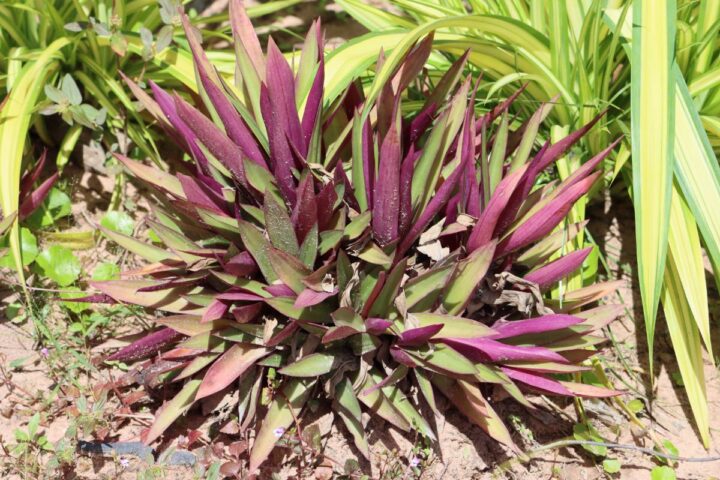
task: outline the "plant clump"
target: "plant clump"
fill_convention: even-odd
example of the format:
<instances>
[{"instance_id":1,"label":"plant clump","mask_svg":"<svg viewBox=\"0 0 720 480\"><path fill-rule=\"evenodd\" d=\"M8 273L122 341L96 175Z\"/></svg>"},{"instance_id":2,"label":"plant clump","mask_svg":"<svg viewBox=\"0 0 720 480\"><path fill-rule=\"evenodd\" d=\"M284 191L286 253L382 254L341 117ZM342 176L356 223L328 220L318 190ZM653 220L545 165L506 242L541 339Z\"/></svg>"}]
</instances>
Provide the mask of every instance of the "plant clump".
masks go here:
<instances>
[{"instance_id":1,"label":"plant clump","mask_svg":"<svg viewBox=\"0 0 720 480\"><path fill-rule=\"evenodd\" d=\"M230 1L237 65L234 83L212 68L185 16L184 24L195 62L200 105L193 106L185 95L164 91L151 82L152 96L127 77L137 99L193 161L174 165L173 173L118 156L132 174L150 186L157 202L149 226L165 247L104 229L105 235L151 263L118 280L92 283L101 292L85 300L129 303L155 310L158 328L109 358L137 364L112 387L140 384L169 398L142 439L150 444L199 400L230 390L237 393L239 425L257 429L249 456L249 471L256 471L311 399L326 402L340 417L361 453L370 455L361 413L378 416L402 431L414 430L433 440L436 433L418 408L423 404L436 412L436 396L445 395L468 419L504 445L514 446L508 430L487 398L491 389L499 390L527 406L526 392L571 396L611 396L617 392L561 379L556 374L579 373L604 337L592 334L617 316L619 308L605 305L584 310L614 288L612 284L593 284L553 300L547 294L560 280L581 267L590 249L560 253L585 224L562 224L570 209L600 178L599 165L612 149L611 145L563 181L536 186L537 178L592 128L593 122L558 142L535 149L537 127L551 107L545 104L530 120L514 128L509 112L519 92L487 111L476 100L477 83L462 78L467 54L458 58L441 78L430 80L422 69L431 52L431 35L403 54L378 58L378 77L366 94L357 80L336 96L323 95L329 79L320 21L313 24L300 53L288 60L271 39L264 53L239 0Z\"/></svg>"}]
</instances>

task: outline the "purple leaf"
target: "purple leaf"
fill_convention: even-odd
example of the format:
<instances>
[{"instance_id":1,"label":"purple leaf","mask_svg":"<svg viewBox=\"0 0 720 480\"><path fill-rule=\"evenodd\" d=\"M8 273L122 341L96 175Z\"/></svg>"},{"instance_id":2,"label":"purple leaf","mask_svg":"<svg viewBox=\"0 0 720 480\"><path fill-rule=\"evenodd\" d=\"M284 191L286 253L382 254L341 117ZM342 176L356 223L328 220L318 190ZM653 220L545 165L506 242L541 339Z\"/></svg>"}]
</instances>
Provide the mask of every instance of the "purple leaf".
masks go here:
<instances>
[{"instance_id":1,"label":"purple leaf","mask_svg":"<svg viewBox=\"0 0 720 480\"><path fill-rule=\"evenodd\" d=\"M246 156L256 163L267 168L264 158L257 141L235 108L221 89L222 79L215 73L214 68L208 60L200 44L194 34L187 15L182 13L181 17L187 40L192 52L197 72L205 92L221 120L229 138L240 147Z\"/></svg>"},{"instance_id":2,"label":"purple leaf","mask_svg":"<svg viewBox=\"0 0 720 480\"><path fill-rule=\"evenodd\" d=\"M251 187L245 175L244 166L242 160L244 156L242 149L231 140L210 121L207 117L176 95L174 100L178 114L184 119L200 141L217 160L230 170L238 181L244 186L247 191L251 191Z\"/></svg>"},{"instance_id":3,"label":"purple leaf","mask_svg":"<svg viewBox=\"0 0 720 480\"><path fill-rule=\"evenodd\" d=\"M390 321L385 319L373 317L365 319L365 325L367 332L373 335L379 335L385 333L388 328L394 324Z\"/></svg>"},{"instance_id":4,"label":"purple leaf","mask_svg":"<svg viewBox=\"0 0 720 480\"><path fill-rule=\"evenodd\" d=\"M41 205L58 179L59 174L57 172L47 179L36 189L29 194L22 202L18 211L18 216L19 220L23 220Z\"/></svg>"},{"instance_id":5,"label":"purple leaf","mask_svg":"<svg viewBox=\"0 0 720 480\"><path fill-rule=\"evenodd\" d=\"M205 311L202 316L201 323L205 323L220 319L228 312L229 308L228 303L221 301L216 297L216 299L212 301Z\"/></svg>"},{"instance_id":6,"label":"purple leaf","mask_svg":"<svg viewBox=\"0 0 720 480\"><path fill-rule=\"evenodd\" d=\"M363 169L365 184L368 205L373 205L373 198L375 178L375 164L374 151L373 134L370 125L370 121L368 118L362 128L361 137L362 142L361 149ZM360 116L360 113L356 111L356 115Z\"/></svg>"},{"instance_id":7,"label":"purple leaf","mask_svg":"<svg viewBox=\"0 0 720 480\"><path fill-rule=\"evenodd\" d=\"M400 185L400 173L402 152L399 135L399 128L397 116L393 114L393 120L385 137L380 150L379 180L374 186L372 221L373 234L379 245L384 247L397 240L399 229Z\"/></svg>"},{"instance_id":8,"label":"purple leaf","mask_svg":"<svg viewBox=\"0 0 720 480\"><path fill-rule=\"evenodd\" d=\"M573 396L573 394L559 382L544 375L537 374L506 367L501 367L501 369L506 375L512 379L527 385L543 392L559 395L568 396Z\"/></svg>"},{"instance_id":9,"label":"purple leaf","mask_svg":"<svg viewBox=\"0 0 720 480\"><path fill-rule=\"evenodd\" d=\"M110 361L127 361L136 360L148 356L157 352L167 345L184 336L170 328L163 328L140 339L121 349L107 358Z\"/></svg>"},{"instance_id":10,"label":"purple leaf","mask_svg":"<svg viewBox=\"0 0 720 480\"><path fill-rule=\"evenodd\" d=\"M303 134L304 146L303 154L307 155L314 128L319 116L323 98L324 72L324 60L322 57L319 62L318 69L312 85L307 97L302 119L301 126ZM318 46L322 49L322 43Z\"/></svg>"},{"instance_id":11,"label":"purple leaf","mask_svg":"<svg viewBox=\"0 0 720 480\"><path fill-rule=\"evenodd\" d=\"M266 76L265 82L276 118L279 123L277 127L281 129L295 146L300 146L304 144L302 137L301 127L296 106L295 84L292 71L285 58L271 37L268 40L267 53Z\"/></svg>"},{"instance_id":12,"label":"purple leaf","mask_svg":"<svg viewBox=\"0 0 720 480\"><path fill-rule=\"evenodd\" d=\"M419 237L435 216L447 202L451 196L465 167L465 162L472 158L472 155L462 155L463 160L443 183L432 198L426 207L401 243L396 254L396 258L401 258L414 242ZM472 135L471 126L472 122L472 114L466 116L463 132L464 138Z\"/></svg>"},{"instance_id":13,"label":"purple leaf","mask_svg":"<svg viewBox=\"0 0 720 480\"><path fill-rule=\"evenodd\" d=\"M332 220L335 204L337 200L337 193L335 189L335 182L331 181L324 185L317 196L317 214L318 228L320 232L327 230Z\"/></svg>"},{"instance_id":14,"label":"purple leaf","mask_svg":"<svg viewBox=\"0 0 720 480\"><path fill-rule=\"evenodd\" d=\"M231 311L236 322L243 324L243 323L247 323L255 319L262 309L264 304L261 302L238 306Z\"/></svg>"},{"instance_id":15,"label":"purple leaf","mask_svg":"<svg viewBox=\"0 0 720 480\"><path fill-rule=\"evenodd\" d=\"M514 337L522 335L540 333L562 329L584 322L583 318L573 316L564 314L550 314L541 317L522 320L510 321L506 321L502 320L495 323L492 328L496 333L489 337L496 340L498 339Z\"/></svg>"},{"instance_id":16,"label":"purple leaf","mask_svg":"<svg viewBox=\"0 0 720 480\"><path fill-rule=\"evenodd\" d=\"M406 56L397 75L399 76L397 91L398 95L409 86L411 82L415 80L420 73L426 62L432 50L434 36L434 32L431 32Z\"/></svg>"},{"instance_id":17,"label":"purple leaf","mask_svg":"<svg viewBox=\"0 0 720 480\"><path fill-rule=\"evenodd\" d=\"M296 320L291 320L291 322L280 331L276 335L272 337L266 342L266 346L273 347L278 345L286 340L296 332L300 327L300 323Z\"/></svg>"},{"instance_id":18,"label":"purple leaf","mask_svg":"<svg viewBox=\"0 0 720 480\"><path fill-rule=\"evenodd\" d=\"M141 288L137 290L138 293L147 292L152 292L164 290L168 290L173 288L186 286L190 286L198 284L203 278L199 278L185 279L180 278Z\"/></svg>"},{"instance_id":19,"label":"purple leaf","mask_svg":"<svg viewBox=\"0 0 720 480\"><path fill-rule=\"evenodd\" d=\"M227 272L238 277L248 276L256 272L258 268L256 262L248 252L244 251L233 257L223 265L223 269Z\"/></svg>"},{"instance_id":20,"label":"purple leaf","mask_svg":"<svg viewBox=\"0 0 720 480\"><path fill-rule=\"evenodd\" d=\"M499 257L525 246L540 239L551 232L555 227L567 214L575 202L587 192L600 175L599 171L570 187L555 198L520 226L498 245L496 256Z\"/></svg>"},{"instance_id":21,"label":"purple leaf","mask_svg":"<svg viewBox=\"0 0 720 480\"><path fill-rule=\"evenodd\" d=\"M303 308L312 306L321 303L327 299L338 294L338 290L336 289L331 292L319 292L309 288L305 288L298 296L294 304L294 307L299 308Z\"/></svg>"},{"instance_id":22,"label":"purple leaf","mask_svg":"<svg viewBox=\"0 0 720 480\"><path fill-rule=\"evenodd\" d=\"M274 284L263 287L266 291L275 297L284 297L295 296L295 292L288 286L284 284Z\"/></svg>"},{"instance_id":23,"label":"purple leaf","mask_svg":"<svg viewBox=\"0 0 720 480\"><path fill-rule=\"evenodd\" d=\"M291 219L296 232L298 244L302 244L307 235L318 221L317 203L314 188L314 176L308 172L302 179L298 187L297 197L298 201L293 210Z\"/></svg>"},{"instance_id":24,"label":"purple leaf","mask_svg":"<svg viewBox=\"0 0 720 480\"><path fill-rule=\"evenodd\" d=\"M413 359L409 354L400 348L396 346L392 346L389 351L394 360L401 364L411 368L413 368L417 366L416 362Z\"/></svg>"},{"instance_id":25,"label":"purple leaf","mask_svg":"<svg viewBox=\"0 0 720 480\"><path fill-rule=\"evenodd\" d=\"M559 185L555 193L558 194L585 178L607 157L622 139L622 136L614 141L611 145L597 154L592 158L586 162Z\"/></svg>"},{"instance_id":26,"label":"purple leaf","mask_svg":"<svg viewBox=\"0 0 720 480\"><path fill-rule=\"evenodd\" d=\"M237 48L241 48L245 51L257 74L261 78L265 71L265 62L260 43L251 21L246 12L242 0L230 0L229 5L230 23L232 28L234 41Z\"/></svg>"},{"instance_id":27,"label":"purple leaf","mask_svg":"<svg viewBox=\"0 0 720 480\"><path fill-rule=\"evenodd\" d=\"M47 149L44 149L38 161L34 166L34 167L24 174L21 179L18 198L22 202L31 191L32 187L39 178L44 168L47 157Z\"/></svg>"},{"instance_id":28,"label":"purple leaf","mask_svg":"<svg viewBox=\"0 0 720 480\"><path fill-rule=\"evenodd\" d=\"M524 172L519 182L496 224L493 235L497 237L502 236L515 219L517 214L524 202L528 200L530 190L535 183L535 180L539 172L536 167L537 167L539 160L550 145L548 140L531 161L523 166Z\"/></svg>"},{"instance_id":29,"label":"purple leaf","mask_svg":"<svg viewBox=\"0 0 720 480\"><path fill-rule=\"evenodd\" d=\"M360 333L358 330L350 326L338 326L329 328L323 336L321 341L323 344L344 339L353 335Z\"/></svg>"},{"instance_id":30,"label":"purple leaf","mask_svg":"<svg viewBox=\"0 0 720 480\"><path fill-rule=\"evenodd\" d=\"M287 135L280 118L281 114L277 105L278 99L273 100L267 86L263 83L260 88L260 104L262 115L267 129L270 152L269 163L279 188L286 201L294 206L296 201L295 180L292 171L295 161L289 144Z\"/></svg>"},{"instance_id":31,"label":"purple leaf","mask_svg":"<svg viewBox=\"0 0 720 480\"><path fill-rule=\"evenodd\" d=\"M52 300L61 301L67 301L79 303L86 303L109 304L118 304L117 300L106 294L102 293L89 295L83 297L75 298L55 298Z\"/></svg>"},{"instance_id":32,"label":"purple leaf","mask_svg":"<svg viewBox=\"0 0 720 480\"><path fill-rule=\"evenodd\" d=\"M510 345L494 340L486 338L450 338L440 340L464 355L471 360L479 362L530 361L548 361L562 363L568 363L566 359L559 354L546 348L538 347L527 347Z\"/></svg>"},{"instance_id":33,"label":"purple leaf","mask_svg":"<svg viewBox=\"0 0 720 480\"><path fill-rule=\"evenodd\" d=\"M209 166L208 161L205 155L197 144L197 136L193 131L181 118L177 111L173 97L153 82L151 80L149 83L157 103L164 113L166 120L176 131L175 138L181 141L180 146L190 153L196 161L200 169L205 173L209 173Z\"/></svg>"},{"instance_id":34,"label":"purple leaf","mask_svg":"<svg viewBox=\"0 0 720 480\"><path fill-rule=\"evenodd\" d=\"M197 180L198 179L181 173L177 173L177 177L180 182L186 198L191 203L200 206L208 210L227 215L231 213L227 207L227 203L224 198L205 184Z\"/></svg>"},{"instance_id":35,"label":"purple leaf","mask_svg":"<svg viewBox=\"0 0 720 480\"><path fill-rule=\"evenodd\" d=\"M553 162L562 156L566 152L590 130L605 114L608 110L604 110L584 126L568 135L559 141L551 145L544 153L541 158L538 169L538 172L543 170Z\"/></svg>"},{"instance_id":36,"label":"purple leaf","mask_svg":"<svg viewBox=\"0 0 720 480\"><path fill-rule=\"evenodd\" d=\"M342 166L342 162L338 162L338 163L334 171L334 178L335 184L342 184L344 188L344 195L343 199L351 208L360 213L360 208L355 197L354 190Z\"/></svg>"},{"instance_id":37,"label":"purple leaf","mask_svg":"<svg viewBox=\"0 0 720 480\"><path fill-rule=\"evenodd\" d=\"M420 346L426 343L443 328L444 324L433 324L406 330L399 334L398 345L403 346Z\"/></svg>"},{"instance_id":38,"label":"purple leaf","mask_svg":"<svg viewBox=\"0 0 720 480\"><path fill-rule=\"evenodd\" d=\"M412 144L401 166L399 189L400 187L400 196L399 201L400 205L399 218L399 235L404 236L410 227L412 220L412 199L411 192L414 169L415 162L422 152L415 152L415 148Z\"/></svg>"},{"instance_id":39,"label":"purple leaf","mask_svg":"<svg viewBox=\"0 0 720 480\"><path fill-rule=\"evenodd\" d=\"M584 261L592 250L593 247L589 247L579 250L563 256L556 260L524 276L525 280L536 283L542 291L554 285L559 280L581 267Z\"/></svg>"},{"instance_id":40,"label":"purple leaf","mask_svg":"<svg viewBox=\"0 0 720 480\"><path fill-rule=\"evenodd\" d=\"M215 301L219 300L232 301L240 301L255 302L262 301L265 299L263 297L250 293L235 291L229 291L231 292L220 293L215 296Z\"/></svg>"},{"instance_id":41,"label":"purple leaf","mask_svg":"<svg viewBox=\"0 0 720 480\"><path fill-rule=\"evenodd\" d=\"M432 103L422 109L410 123L403 138L408 145L413 145L423 134L431 124L437 112L437 104Z\"/></svg>"}]
</instances>

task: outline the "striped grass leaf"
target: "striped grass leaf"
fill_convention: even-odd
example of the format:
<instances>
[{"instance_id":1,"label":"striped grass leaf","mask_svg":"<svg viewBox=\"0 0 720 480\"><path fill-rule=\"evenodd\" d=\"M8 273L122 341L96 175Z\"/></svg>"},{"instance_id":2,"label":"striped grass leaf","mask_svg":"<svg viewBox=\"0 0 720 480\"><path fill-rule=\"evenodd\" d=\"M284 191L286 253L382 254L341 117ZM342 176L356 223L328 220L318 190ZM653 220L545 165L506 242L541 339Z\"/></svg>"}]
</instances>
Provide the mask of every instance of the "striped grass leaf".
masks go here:
<instances>
[{"instance_id":1,"label":"striped grass leaf","mask_svg":"<svg viewBox=\"0 0 720 480\"><path fill-rule=\"evenodd\" d=\"M700 241L692 214L679 194L674 191L671 221L673 226L670 230L668 258L664 280L664 290L662 295L665 317L685 390L704 446L709 449L709 430L708 403L702 355L702 342L709 353L713 351L710 339L710 331L707 293ZM680 256L681 260L675 260L675 255ZM681 205L676 207L676 201ZM712 360L712 353L708 356Z\"/></svg>"},{"instance_id":2,"label":"striped grass leaf","mask_svg":"<svg viewBox=\"0 0 720 480\"><path fill-rule=\"evenodd\" d=\"M720 285L720 217L720 168L707 135L681 73L676 66L674 73L676 116L675 125L676 139L674 148L675 158L675 174L683 194L695 218L714 270L716 283Z\"/></svg>"},{"instance_id":3,"label":"striped grass leaf","mask_svg":"<svg viewBox=\"0 0 720 480\"><path fill-rule=\"evenodd\" d=\"M634 3L633 17L631 100L633 195L635 211L639 284L642 300L649 354L649 362L651 377L653 370L653 349L655 325L666 259L673 168L674 112L674 81L673 74L675 2L670 0L661 7L652 0L641 0Z\"/></svg>"},{"instance_id":4,"label":"striped grass leaf","mask_svg":"<svg viewBox=\"0 0 720 480\"><path fill-rule=\"evenodd\" d=\"M6 216L17 210L22 160L29 126L45 81L56 67L59 51L70 42L67 38L61 38L51 44L33 61L25 65L18 75L0 113L0 143L3 147L3 154L0 158L0 206ZM16 260L16 266L21 284L25 285L19 237L19 227L16 221L10 233L10 248Z\"/></svg>"}]
</instances>

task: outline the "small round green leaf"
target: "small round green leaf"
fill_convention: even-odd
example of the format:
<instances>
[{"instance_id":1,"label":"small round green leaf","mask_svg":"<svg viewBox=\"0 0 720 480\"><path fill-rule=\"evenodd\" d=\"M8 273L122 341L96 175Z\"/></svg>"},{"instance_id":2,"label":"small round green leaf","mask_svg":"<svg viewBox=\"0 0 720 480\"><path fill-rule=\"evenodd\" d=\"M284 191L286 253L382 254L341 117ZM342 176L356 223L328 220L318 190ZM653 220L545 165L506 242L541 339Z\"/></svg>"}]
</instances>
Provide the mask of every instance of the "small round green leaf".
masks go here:
<instances>
[{"instance_id":1,"label":"small round green leaf","mask_svg":"<svg viewBox=\"0 0 720 480\"><path fill-rule=\"evenodd\" d=\"M619 460L615 459L607 459L603 461L603 468L606 473L611 474L618 473L621 468L621 464Z\"/></svg>"},{"instance_id":2,"label":"small round green leaf","mask_svg":"<svg viewBox=\"0 0 720 480\"><path fill-rule=\"evenodd\" d=\"M676 480L676 476L675 472L671 467L665 466L658 466L653 468L651 472L651 480Z\"/></svg>"},{"instance_id":3,"label":"small round green leaf","mask_svg":"<svg viewBox=\"0 0 720 480\"><path fill-rule=\"evenodd\" d=\"M103 262L96 266L94 270L92 275L92 279L100 281L113 280L119 278L120 268L116 264L107 262Z\"/></svg>"},{"instance_id":4,"label":"small round green leaf","mask_svg":"<svg viewBox=\"0 0 720 480\"><path fill-rule=\"evenodd\" d=\"M61 286L67 286L73 283L79 277L81 270L81 264L70 249L57 245L52 245L50 248L42 252L36 259L37 263L43 274L53 280Z\"/></svg>"},{"instance_id":5,"label":"small round green leaf","mask_svg":"<svg viewBox=\"0 0 720 480\"><path fill-rule=\"evenodd\" d=\"M29 229L25 228L21 228L20 235L20 242L23 264L25 266L29 265L36 259L38 252L37 239ZM0 257L0 267L10 268L15 269L15 259L12 250L8 249L7 253L4 256ZM7 236L0 241L0 250L9 247L9 238Z\"/></svg>"},{"instance_id":6,"label":"small round green leaf","mask_svg":"<svg viewBox=\"0 0 720 480\"><path fill-rule=\"evenodd\" d=\"M134 221L127 213L118 211L108 211L100 222L102 226L108 229L125 235L132 235L134 228Z\"/></svg>"}]
</instances>

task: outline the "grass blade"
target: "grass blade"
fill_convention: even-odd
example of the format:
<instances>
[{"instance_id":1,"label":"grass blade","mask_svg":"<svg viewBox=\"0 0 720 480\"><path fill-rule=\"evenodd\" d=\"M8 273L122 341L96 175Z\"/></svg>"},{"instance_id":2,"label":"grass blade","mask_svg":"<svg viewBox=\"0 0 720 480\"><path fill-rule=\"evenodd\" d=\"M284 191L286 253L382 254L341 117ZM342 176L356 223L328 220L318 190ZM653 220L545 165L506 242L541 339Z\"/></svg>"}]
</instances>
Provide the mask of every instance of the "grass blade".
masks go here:
<instances>
[{"instance_id":1,"label":"grass blade","mask_svg":"<svg viewBox=\"0 0 720 480\"><path fill-rule=\"evenodd\" d=\"M631 96L633 191L635 209L639 279L649 352L649 361L651 377L653 370L653 348L655 324L660 296L667 250L673 164L674 116L674 84L673 71L675 2L671 0L660 6L652 0L641 0L634 3Z\"/></svg>"}]
</instances>

